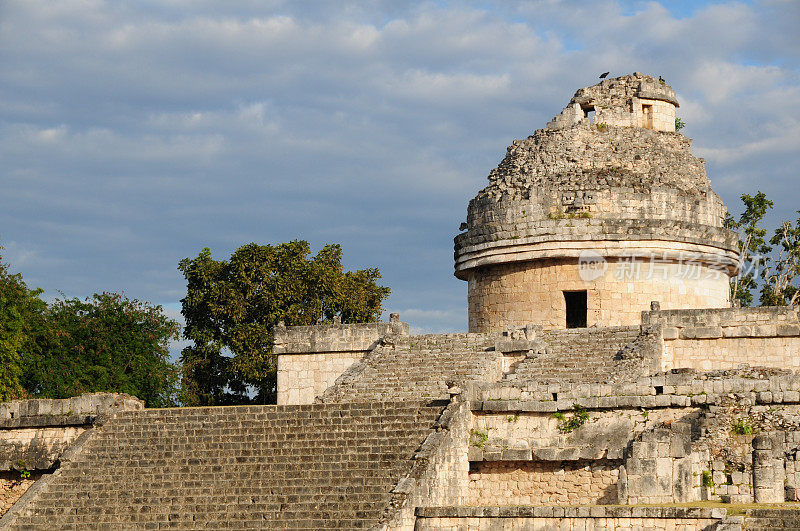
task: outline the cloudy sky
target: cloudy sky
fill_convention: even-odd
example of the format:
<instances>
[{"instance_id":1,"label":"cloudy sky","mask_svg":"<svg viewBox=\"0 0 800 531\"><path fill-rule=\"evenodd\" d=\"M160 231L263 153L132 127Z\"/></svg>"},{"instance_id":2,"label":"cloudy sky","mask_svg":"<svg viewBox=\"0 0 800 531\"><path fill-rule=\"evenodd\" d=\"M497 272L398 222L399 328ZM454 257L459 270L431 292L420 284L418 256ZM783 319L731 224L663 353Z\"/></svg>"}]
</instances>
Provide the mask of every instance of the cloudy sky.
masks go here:
<instances>
[{"instance_id":1,"label":"cloudy sky","mask_svg":"<svg viewBox=\"0 0 800 531\"><path fill-rule=\"evenodd\" d=\"M735 212L740 194L761 189L777 202L774 218L790 218L800 206L800 2L789 0L754 2L584 1L468 2L200 0L0 0L0 243L5 261L48 296L85 296L108 289L160 304L177 316L185 287L176 263L208 246L217 258L225 258L241 244L307 239L315 252L325 243L342 243L346 268L379 267L393 292L387 306L419 332L466 330L466 285L452 276L452 239L465 216L467 201L478 191L513 139L526 137L560 111L577 88L594 84L600 72L660 74L676 89L695 155L705 157L714 187Z\"/></svg>"}]
</instances>

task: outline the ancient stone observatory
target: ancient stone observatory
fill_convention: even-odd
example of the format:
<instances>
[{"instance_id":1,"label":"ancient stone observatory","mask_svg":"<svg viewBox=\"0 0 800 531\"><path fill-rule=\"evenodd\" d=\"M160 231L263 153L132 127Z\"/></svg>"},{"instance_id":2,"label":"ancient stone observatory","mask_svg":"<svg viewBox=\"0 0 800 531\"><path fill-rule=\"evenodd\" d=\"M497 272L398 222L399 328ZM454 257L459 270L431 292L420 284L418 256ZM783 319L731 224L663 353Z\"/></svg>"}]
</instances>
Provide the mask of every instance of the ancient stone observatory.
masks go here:
<instances>
[{"instance_id":1,"label":"ancient stone observatory","mask_svg":"<svg viewBox=\"0 0 800 531\"><path fill-rule=\"evenodd\" d=\"M653 300L666 309L730 307L728 278L735 272L738 259L735 234L723 227L726 208L711 186L702 160L690 154L691 140L675 131L676 94L668 85L651 77L636 73L578 90L562 113L526 139L513 141L500 165L489 174L490 183L469 204L467 221L455 241L455 276L468 282L470 332L496 331L532 323L550 328L635 325Z\"/></svg>"}]
</instances>

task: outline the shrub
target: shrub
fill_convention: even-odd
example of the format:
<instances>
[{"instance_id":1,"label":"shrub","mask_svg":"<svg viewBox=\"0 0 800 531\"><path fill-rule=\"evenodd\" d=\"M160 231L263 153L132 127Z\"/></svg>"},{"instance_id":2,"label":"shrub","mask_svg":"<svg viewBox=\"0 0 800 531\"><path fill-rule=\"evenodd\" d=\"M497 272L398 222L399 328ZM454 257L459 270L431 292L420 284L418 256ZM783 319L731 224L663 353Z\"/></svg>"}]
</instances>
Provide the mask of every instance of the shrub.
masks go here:
<instances>
[{"instance_id":1,"label":"shrub","mask_svg":"<svg viewBox=\"0 0 800 531\"><path fill-rule=\"evenodd\" d=\"M558 419L558 428L561 433L571 433L580 427L588 421L589 415L587 410L574 403L571 415L567 416L560 412L553 413L553 418Z\"/></svg>"},{"instance_id":2,"label":"shrub","mask_svg":"<svg viewBox=\"0 0 800 531\"><path fill-rule=\"evenodd\" d=\"M733 433L740 435L749 435L753 433L754 429L747 419L740 419L733 423L732 428Z\"/></svg>"}]
</instances>

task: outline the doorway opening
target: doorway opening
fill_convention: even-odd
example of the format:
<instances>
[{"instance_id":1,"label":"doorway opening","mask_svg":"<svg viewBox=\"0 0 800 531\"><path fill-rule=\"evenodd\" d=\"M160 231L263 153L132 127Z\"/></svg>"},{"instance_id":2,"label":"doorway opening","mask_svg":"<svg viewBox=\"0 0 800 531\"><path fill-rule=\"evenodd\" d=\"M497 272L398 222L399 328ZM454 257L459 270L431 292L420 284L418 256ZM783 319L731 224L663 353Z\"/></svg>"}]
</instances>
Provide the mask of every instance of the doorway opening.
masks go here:
<instances>
[{"instance_id":1,"label":"doorway opening","mask_svg":"<svg viewBox=\"0 0 800 531\"><path fill-rule=\"evenodd\" d=\"M585 106L582 106L581 108L584 114L584 118L588 118L588 119L590 123L594 123L595 111L595 109L593 105L589 105Z\"/></svg>"},{"instance_id":2,"label":"doorway opening","mask_svg":"<svg viewBox=\"0 0 800 531\"><path fill-rule=\"evenodd\" d=\"M652 105L642 105L643 127L649 129L653 129L653 109Z\"/></svg>"},{"instance_id":3,"label":"doorway opening","mask_svg":"<svg viewBox=\"0 0 800 531\"><path fill-rule=\"evenodd\" d=\"M587 291L563 291L566 304L566 328L586 328L587 324L588 304Z\"/></svg>"}]
</instances>

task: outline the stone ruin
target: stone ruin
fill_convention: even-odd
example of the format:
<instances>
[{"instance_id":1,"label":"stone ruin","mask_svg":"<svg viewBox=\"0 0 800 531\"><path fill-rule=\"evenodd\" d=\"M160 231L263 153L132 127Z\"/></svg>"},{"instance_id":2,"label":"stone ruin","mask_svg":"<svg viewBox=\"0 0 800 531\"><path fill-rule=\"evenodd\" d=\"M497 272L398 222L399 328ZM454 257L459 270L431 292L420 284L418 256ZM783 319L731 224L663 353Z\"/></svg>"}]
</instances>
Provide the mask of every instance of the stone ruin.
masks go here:
<instances>
[{"instance_id":1,"label":"stone ruin","mask_svg":"<svg viewBox=\"0 0 800 531\"><path fill-rule=\"evenodd\" d=\"M651 301L658 301L663 309L730 307L729 277L738 271L737 235L724 227L726 208L711 188L703 161L690 154L690 139L674 132L676 99L671 88L648 76L636 74L612 79L578 91L563 112L544 128L523 140L515 140L498 167L489 174L490 184L469 203L467 219L455 241L455 275L468 282L469 330L475 333L534 323L550 328L562 328L571 305L581 305L579 319L589 326L637 325L642 310L649 309ZM663 118L648 121L642 110L648 108ZM594 108L594 120L585 114L585 110Z\"/></svg>"},{"instance_id":2,"label":"stone ruin","mask_svg":"<svg viewBox=\"0 0 800 531\"><path fill-rule=\"evenodd\" d=\"M723 226L726 208L710 186L703 161L690 154L690 140L675 131L676 95L662 80L636 73L578 90L565 109L542 129L513 144L468 208L467 219L455 241L455 276L468 282L469 333L414 335L395 313L388 322L275 328L274 333L278 367L278 405L144 410L133 397L88 398L76 406L47 400L0 404L0 460L1 529L281 528L460 529L783 529L800 527L800 314L797 307L731 308L728 280L738 272L737 236ZM25 485L17 479L20 469L34 472Z\"/></svg>"}]
</instances>

